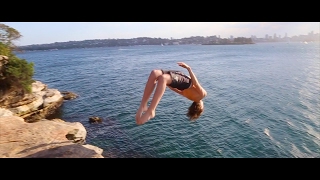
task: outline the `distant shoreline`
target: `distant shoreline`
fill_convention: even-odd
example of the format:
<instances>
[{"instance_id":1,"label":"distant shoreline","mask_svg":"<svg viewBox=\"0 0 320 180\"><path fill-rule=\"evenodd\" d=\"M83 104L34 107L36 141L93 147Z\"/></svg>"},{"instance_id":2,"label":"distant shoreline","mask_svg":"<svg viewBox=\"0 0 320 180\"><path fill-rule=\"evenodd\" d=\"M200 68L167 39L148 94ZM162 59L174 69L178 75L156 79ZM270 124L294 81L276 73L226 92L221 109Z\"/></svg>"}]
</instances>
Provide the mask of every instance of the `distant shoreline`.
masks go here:
<instances>
[{"instance_id":1,"label":"distant shoreline","mask_svg":"<svg viewBox=\"0 0 320 180\"><path fill-rule=\"evenodd\" d=\"M23 52L42 51L54 51L66 49L81 49L96 48L115 47L123 47L142 46L166 46L185 45L202 45L206 46L225 45L248 45L264 43L296 43L303 42L301 41L260 41L258 42L246 42L242 43L236 42L238 43L233 42L223 43L209 43L195 44L197 43L182 44L178 43L174 44L162 44L164 43L158 44L143 44L123 45L116 45L112 46L108 45L102 46L96 46L92 45L84 46L83 45L79 47L79 46L74 47L62 46L57 46L51 47L51 44L46 44L22 46L17 46L17 48L16 52ZM303 41L304 42L302 43L308 43L307 41ZM81 44L82 41L77 42ZM319 41L315 41L313 42L317 42Z\"/></svg>"},{"instance_id":2,"label":"distant shoreline","mask_svg":"<svg viewBox=\"0 0 320 180\"><path fill-rule=\"evenodd\" d=\"M247 44L254 44L251 38L247 38L241 37L231 39L221 38L215 36L205 37L198 36L194 37L178 39L170 39L154 38L144 37L129 39L104 39L88 40L78 41L58 42L47 44L39 44L23 46L17 46L18 50L21 51L47 50L71 49L80 48L86 48L109 47L121 47L126 46L149 45L157 45L161 46L176 45L212 45Z\"/></svg>"},{"instance_id":3,"label":"distant shoreline","mask_svg":"<svg viewBox=\"0 0 320 180\"><path fill-rule=\"evenodd\" d=\"M208 43L206 44L200 44L203 45L239 45L252 44L257 44L255 43Z\"/></svg>"}]
</instances>

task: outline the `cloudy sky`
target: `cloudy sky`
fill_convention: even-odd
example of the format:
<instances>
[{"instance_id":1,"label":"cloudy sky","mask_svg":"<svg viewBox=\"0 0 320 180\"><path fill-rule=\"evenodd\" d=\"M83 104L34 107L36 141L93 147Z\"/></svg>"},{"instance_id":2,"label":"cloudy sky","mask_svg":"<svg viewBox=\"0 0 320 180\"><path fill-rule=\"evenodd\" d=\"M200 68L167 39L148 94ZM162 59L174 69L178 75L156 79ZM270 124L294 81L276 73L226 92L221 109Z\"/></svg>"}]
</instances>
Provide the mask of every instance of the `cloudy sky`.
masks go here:
<instances>
[{"instance_id":1,"label":"cloudy sky","mask_svg":"<svg viewBox=\"0 0 320 180\"><path fill-rule=\"evenodd\" d=\"M289 37L296 35L306 35L312 31L315 33L319 33L320 27L320 22L0 22L13 28L20 32L22 36L19 40L15 41L16 45L44 44L57 42L76 41L95 39L127 39L140 37L163 38L173 38L177 39L186 37L197 36L211 36L215 35L224 38L229 38L230 36L239 37L250 37L254 35L259 38L263 38L267 34L271 36L275 34L278 36L284 37L286 32Z\"/></svg>"}]
</instances>

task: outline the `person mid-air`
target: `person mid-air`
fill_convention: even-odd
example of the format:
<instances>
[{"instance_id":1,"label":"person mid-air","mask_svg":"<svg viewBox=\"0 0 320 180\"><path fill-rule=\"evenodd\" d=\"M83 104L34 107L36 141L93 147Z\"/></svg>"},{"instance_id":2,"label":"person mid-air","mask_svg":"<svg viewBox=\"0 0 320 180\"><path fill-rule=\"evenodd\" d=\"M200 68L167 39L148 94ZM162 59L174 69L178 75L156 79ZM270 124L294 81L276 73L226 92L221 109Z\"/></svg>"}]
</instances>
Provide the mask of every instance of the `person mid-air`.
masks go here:
<instances>
[{"instance_id":1,"label":"person mid-air","mask_svg":"<svg viewBox=\"0 0 320 180\"><path fill-rule=\"evenodd\" d=\"M206 90L201 86L192 70L190 66L183 62L178 62L177 64L182 67L188 70L190 77L177 70L168 70L158 69L152 70L147 81L144 91L140 106L136 113L135 120L136 118L136 124L141 125L145 123L149 120L155 117L155 112L156 108L160 101L165 91L166 87L168 87L175 92L185 97L193 102L188 109L187 115L190 120L195 120L200 117L204 110L204 105L202 100L207 94ZM155 87L157 86L149 107L147 105L150 97Z\"/></svg>"}]
</instances>

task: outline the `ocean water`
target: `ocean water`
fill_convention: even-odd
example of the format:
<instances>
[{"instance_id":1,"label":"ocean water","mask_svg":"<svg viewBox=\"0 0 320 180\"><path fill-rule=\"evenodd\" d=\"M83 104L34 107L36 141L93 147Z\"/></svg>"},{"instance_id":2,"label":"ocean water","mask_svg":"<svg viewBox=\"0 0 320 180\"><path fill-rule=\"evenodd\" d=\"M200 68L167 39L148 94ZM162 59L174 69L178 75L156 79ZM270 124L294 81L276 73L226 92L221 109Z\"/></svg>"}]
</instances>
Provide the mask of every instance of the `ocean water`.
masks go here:
<instances>
[{"instance_id":1,"label":"ocean water","mask_svg":"<svg viewBox=\"0 0 320 180\"><path fill-rule=\"evenodd\" d=\"M65 102L55 116L69 122L81 122L87 130L86 143L102 148L104 157L121 158L320 158L320 59L319 42L311 42L307 44L298 42L287 43L261 43L249 45L214 45L210 46L194 45L114 47L25 52L15 55L35 64L35 70L34 79L42 81L50 87L62 91L72 91L80 96L76 99ZM181 61L191 66L198 79L209 95L204 99L205 110L202 116L195 122L190 122L185 114L191 102L167 88L156 110L156 117L141 126L135 124L135 114L140 104L146 82L151 69L176 69L186 73L188 72L175 63ZM102 124L90 124L88 118L92 116L100 116L103 120Z\"/></svg>"}]
</instances>

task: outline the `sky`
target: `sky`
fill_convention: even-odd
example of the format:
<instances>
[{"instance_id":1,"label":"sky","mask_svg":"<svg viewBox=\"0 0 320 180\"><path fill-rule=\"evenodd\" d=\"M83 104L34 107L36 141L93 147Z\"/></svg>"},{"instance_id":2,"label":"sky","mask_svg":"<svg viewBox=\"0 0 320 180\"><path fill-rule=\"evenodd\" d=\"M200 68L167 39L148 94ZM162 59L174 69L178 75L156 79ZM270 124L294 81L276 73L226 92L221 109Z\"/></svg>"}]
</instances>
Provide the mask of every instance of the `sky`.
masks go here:
<instances>
[{"instance_id":1,"label":"sky","mask_svg":"<svg viewBox=\"0 0 320 180\"><path fill-rule=\"evenodd\" d=\"M15 45L20 46L36 44L45 44L57 42L77 41L99 39L128 39L140 37L161 38L170 38L177 39L194 36L220 36L220 38L239 37L245 37L249 38L252 34L258 38L264 38L266 34L272 37L275 33L278 36L284 37L286 33L290 37L297 35L306 35L312 31L315 33L319 33L320 27L320 22L0 22L1 23L17 30L23 36L19 39L14 41Z\"/></svg>"}]
</instances>

